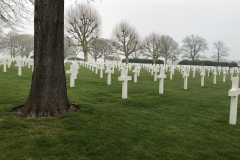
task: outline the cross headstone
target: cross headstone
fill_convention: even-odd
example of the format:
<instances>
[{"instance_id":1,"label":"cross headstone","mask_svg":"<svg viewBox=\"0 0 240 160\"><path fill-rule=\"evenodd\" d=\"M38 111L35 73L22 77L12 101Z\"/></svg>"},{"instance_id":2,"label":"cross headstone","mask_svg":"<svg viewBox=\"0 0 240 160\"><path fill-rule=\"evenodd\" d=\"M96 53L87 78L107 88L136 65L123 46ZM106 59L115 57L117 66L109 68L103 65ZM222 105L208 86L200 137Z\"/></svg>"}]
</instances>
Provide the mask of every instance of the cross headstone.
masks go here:
<instances>
[{"instance_id":1,"label":"cross headstone","mask_svg":"<svg viewBox=\"0 0 240 160\"><path fill-rule=\"evenodd\" d=\"M227 71L223 70L223 82L227 81L226 80L226 72Z\"/></svg>"},{"instance_id":2,"label":"cross headstone","mask_svg":"<svg viewBox=\"0 0 240 160\"><path fill-rule=\"evenodd\" d=\"M189 74L188 73L188 69L185 69L182 76L184 79L184 89L187 89L187 85Z\"/></svg>"},{"instance_id":3,"label":"cross headstone","mask_svg":"<svg viewBox=\"0 0 240 160\"><path fill-rule=\"evenodd\" d=\"M194 68L193 68L193 79L195 76L196 69Z\"/></svg>"},{"instance_id":4,"label":"cross headstone","mask_svg":"<svg viewBox=\"0 0 240 160\"><path fill-rule=\"evenodd\" d=\"M105 69L104 64L100 64L99 66L100 72L100 78L103 78L103 70Z\"/></svg>"},{"instance_id":5,"label":"cross headstone","mask_svg":"<svg viewBox=\"0 0 240 160\"><path fill-rule=\"evenodd\" d=\"M16 62L15 66L18 67L18 76L21 76L22 74L22 66L24 66L24 64L22 60L21 59L17 59L19 60L16 60Z\"/></svg>"},{"instance_id":6,"label":"cross headstone","mask_svg":"<svg viewBox=\"0 0 240 160\"><path fill-rule=\"evenodd\" d=\"M131 71L134 73L134 83L137 83L137 79L138 73L139 71L137 66L135 64L134 68L135 69Z\"/></svg>"},{"instance_id":7,"label":"cross headstone","mask_svg":"<svg viewBox=\"0 0 240 160\"><path fill-rule=\"evenodd\" d=\"M239 76L239 70L236 70L236 74L238 78Z\"/></svg>"},{"instance_id":8,"label":"cross headstone","mask_svg":"<svg viewBox=\"0 0 240 160\"><path fill-rule=\"evenodd\" d=\"M122 74L119 78L118 76L118 81L122 81L122 99L127 99L128 95L128 86L127 85L129 80L132 80L132 77L130 76L128 76L128 69L124 68L123 71L123 76Z\"/></svg>"},{"instance_id":9,"label":"cross headstone","mask_svg":"<svg viewBox=\"0 0 240 160\"><path fill-rule=\"evenodd\" d=\"M97 63L96 65L95 63L95 74L98 74L98 68L99 68Z\"/></svg>"},{"instance_id":10,"label":"cross headstone","mask_svg":"<svg viewBox=\"0 0 240 160\"><path fill-rule=\"evenodd\" d=\"M107 81L107 85L111 85L111 74L113 74L114 73L112 69L111 70L111 66L112 65L108 64L106 69L105 72L106 73L108 74Z\"/></svg>"},{"instance_id":11,"label":"cross headstone","mask_svg":"<svg viewBox=\"0 0 240 160\"><path fill-rule=\"evenodd\" d=\"M174 68L172 66L170 70L169 69L170 75L170 80L172 80L172 76L174 73Z\"/></svg>"},{"instance_id":12,"label":"cross headstone","mask_svg":"<svg viewBox=\"0 0 240 160\"><path fill-rule=\"evenodd\" d=\"M70 64L70 70L68 70L67 69L66 74L70 74L70 87L75 87L75 79L77 78L76 74L77 76L78 70L74 67L73 63L71 66Z\"/></svg>"},{"instance_id":13,"label":"cross headstone","mask_svg":"<svg viewBox=\"0 0 240 160\"><path fill-rule=\"evenodd\" d=\"M156 78L157 75L157 71L158 73L159 69L156 65L153 69L154 75L154 81L157 81L157 76Z\"/></svg>"},{"instance_id":14,"label":"cross headstone","mask_svg":"<svg viewBox=\"0 0 240 160\"><path fill-rule=\"evenodd\" d=\"M217 73L215 69L213 72L213 84L216 84L216 77Z\"/></svg>"},{"instance_id":15,"label":"cross headstone","mask_svg":"<svg viewBox=\"0 0 240 160\"><path fill-rule=\"evenodd\" d=\"M7 62L9 63L7 63L8 67L9 68L10 68L12 60L11 57L10 60L9 58Z\"/></svg>"},{"instance_id":16,"label":"cross headstone","mask_svg":"<svg viewBox=\"0 0 240 160\"><path fill-rule=\"evenodd\" d=\"M160 70L160 75L155 76L160 79L159 82L159 94L163 94L163 93L164 87L163 89L164 85L164 78L166 78L166 76L164 72L165 70L166 69L162 68Z\"/></svg>"},{"instance_id":17,"label":"cross headstone","mask_svg":"<svg viewBox=\"0 0 240 160\"><path fill-rule=\"evenodd\" d=\"M7 60L6 59L2 59L3 71L4 72L6 72L7 62Z\"/></svg>"},{"instance_id":18,"label":"cross headstone","mask_svg":"<svg viewBox=\"0 0 240 160\"><path fill-rule=\"evenodd\" d=\"M232 80L232 89L229 90L228 95L229 96L231 96L230 109L229 125L230 124L235 125L237 120L237 114L238 98L239 93L240 95L239 81L239 77L233 77Z\"/></svg>"},{"instance_id":19,"label":"cross headstone","mask_svg":"<svg viewBox=\"0 0 240 160\"><path fill-rule=\"evenodd\" d=\"M204 86L204 82L205 70L203 68L200 74L201 78L201 86Z\"/></svg>"}]
</instances>

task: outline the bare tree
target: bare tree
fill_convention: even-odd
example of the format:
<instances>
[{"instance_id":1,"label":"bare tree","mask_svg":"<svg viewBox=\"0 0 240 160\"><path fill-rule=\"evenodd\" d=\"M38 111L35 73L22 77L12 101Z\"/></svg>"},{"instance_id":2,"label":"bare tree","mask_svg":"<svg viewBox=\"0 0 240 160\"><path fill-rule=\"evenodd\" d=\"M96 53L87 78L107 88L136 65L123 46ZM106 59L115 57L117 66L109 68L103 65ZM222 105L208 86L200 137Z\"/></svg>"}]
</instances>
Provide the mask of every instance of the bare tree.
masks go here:
<instances>
[{"instance_id":1,"label":"bare tree","mask_svg":"<svg viewBox=\"0 0 240 160\"><path fill-rule=\"evenodd\" d=\"M94 40L90 43L89 55L96 61L97 61L97 59L102 57L102 54L101 50L102 48L101 44L101 40L96 39Z\"/></svg>"},{"instance_id":2,"label":"bare tree","mask_svg":"<svg viewBox=\"0 0 240 160\"><path fill-rule=\"evenodd\" d=\"M16 36L17 46L16 46L17 48L17 52L21 55L22 59L25 55L26 57L27 58L28 58L30 53L33 51L34 47L34 39L32 35L24 34L20 34Z\"/></svg>"},{"instance_id":3,"label":"bare tree","mask_svg":"<svg viewBox=\"0 0 240 160\"><path fill-rule=\"evenodd\" d=\"M178 44L177 42L173 40L173 38L167 35L165 36L164 34L162 37L163 46L162 44L163 49L163 53L165 58L165 64L167 64L168 57L169 58L171 58L174 54L175 53L178 51Z\"/></svg>"},{"instance_id":4,"label":"bare tree","mask_svg":"<svg viewBox=\"0 0 240 160\"><path fill-rule=\"evenodd\" d=\"M208 48L207 43L205 39L198 36L190 35L192 36L188 36L186 37L181 41L183 42L183 46L181 48L181 52L182 50L183 57L189 58L193 60L197 59L201 56L200 53L203 52L204 52L209 49Z\"/></svg>"},{"instance_id":5,"label":"bare tree","mask_svg":"<svg viewBox=\"0 0 240 160\"><path fill-rule=\"evenodd\" d=\"M106 62L106 58L111 55L113 55L113 53L117 53L116 52L113 46L112 45L113 42L111 40L107 39L100 38L98 39L97 40L99 47L99 51L101 54L104 60L104 62Z\"/></svg>"},{"instance_id":6,"label":"bare tree","mask_svg":"<svg viewBox=\"0 0 240 160\"><path fill-rule=\"evenodd\" d=\"M143 49L142 44L138 43L137 49L138 47L139 49L133 52L130 56L134 59L136 59L140 57L141 56L143 56Z\"/></svg>"},{"instance_id":7,"label":"bare tree","mask_svg":"<svg viewBox=\"0 0 240 160\"><path fill-rule=\"evenodd\" d=\"M218 40L218 41L213 43L213 48L215 51L214 50L212 58L215 60L219 63L221 59L222 61L224 57L228 57L229 55L229 53L227 53L231 50L227 47L226 47L223 41Z\"/></svg>"},{"instance_id":8,"label":"bare tree","mask_svg":"<svg viewBox=\"0 0 240 160\"><path fill-rule=\"evenodd\" d=\"M34 51L34 36L30 35L24 35L26 36L25 43L25 54L26 58L28 58L31 52Z\"/></svg>"},{"instance_id":9,"label":"bare tree","mask_svg":"<svg viewBox=\"0 0 240 160\"><path fill-rule=\"evenodd\" d=\"M76 60L77 53L78 54L80 50L79 48L78 50L78 46L74 46L73 44L73 40L69 38L66 37L68 36L64 36L64 59L66 59L70 57L70 56L74 56Z\"/></svg>"},{"instance_id":10,"label":"bare tree","mask_svg":"<svg viewBox=\"0 0 240 160\"><path fill-rule=\"evenodd\" d=\"M4 46L4 38L5 40L4 34L1 28L0 30L0 51L4 48L5 44Z\"/></svg>"},{"instance_id":11,"label":"bare tree","mask_svg":"<svg viewBox=\"0 0 240 160\"><path fill-rule=\"evenodd\" d=\"M122 21L117 25L116 26L113 31L112 35L112 39L114 47L119 51L119 55L124 55L126 59L126 63L128 63L128 59L129 55L130 55L136 51L140 49L138 47L139 41L139 37L135 29L132 27L126 22Z\"/></svg>"},{"instance_id":12,"label":"bare tree","mask_svg":"<svg viewBox=\"0 0 240 160\"><path fill-rule=\"evenodd\" d=\"M174 49L174 53L173 51L169 57L169 59L171 59L173 65L176 61L180 60L179 59L179 55L180 57L181 52L179 49L175 50Z\"/></svg>"},{"instance_id":13,"label":"bare tree","mask_svg":"<svg viewBox=\"0 0 240 160\"><path fill-rule=\"evenodd\" d=\"M1 24L6 27L10 27L12 28L16 26L22 26L22 24L27 24L25 23L31 21L31 17L33 13L32 6L33 3L34 5L34 0L7 0L9 1L4 0L0 0L0 24Z\"/></svg>"},{"instance_id":14,"label":"bare tree","mask_svg":"<svg viewBox=\"0 0 240 160\"><path fill-rule=\"evenodd\" d=\"M11 58L15 58L18 52L18 42L19 44L18 38L19 34L13 31L12 31L8 33L7 34L4 38L3 41L3 47L10 52Z\"/></svg>"},{"instance_id":15,"label":"bare tree","mask_svg":"<svg viewBox=\"0 0 240 160\"><path fill-rule=\"evenodd\" d=\"M163 45L162 36L158 34L154 33L151 34L144 39L143 44L144 55L148 57L151 57L153 60L153 64L156 64L156 61L160 58L158 57L163 56L164 52L163 51Z\"/></svg>"},{"instance_id":16,"label":"bare tree","mask_svg":"<svg viewBox=\"0 0 240 160\"><path fill-rule=\"evenodd\" d=\"M84 53L84 60L88 62L88 59L89 43L95 39L97 39L99 35L101 22L100 16L96 9L92 6L90 4L80 3L81 4L76 4L68 9L66 13L66 20L65 27L70 37L74 39L74 45L79 46L81 46Z\"/></svg>"}]
</instances>

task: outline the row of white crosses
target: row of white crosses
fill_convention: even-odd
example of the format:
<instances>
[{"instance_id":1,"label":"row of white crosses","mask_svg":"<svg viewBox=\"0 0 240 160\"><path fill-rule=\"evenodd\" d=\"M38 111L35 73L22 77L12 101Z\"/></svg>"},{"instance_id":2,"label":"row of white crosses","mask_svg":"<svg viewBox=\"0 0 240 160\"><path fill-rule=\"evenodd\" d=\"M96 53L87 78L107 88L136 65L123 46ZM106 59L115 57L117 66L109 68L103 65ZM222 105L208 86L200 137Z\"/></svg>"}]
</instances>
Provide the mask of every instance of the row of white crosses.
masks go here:
<instances>
[{"instance_id":1,"label":"row of white crosses","mask_svg":"<svg viewBox=\"0 0 240 160\"><path fill-rule=\"evenodd\" d=\"M230 109L229 124L235 125L237 121L237 115L238 95L240 94L239 81L239 77L232 77L231 76L232 84L232 89L228 91L230 92L227 94L232 97L231 98ZM128 70L132 70L131 69L132 66L124 65L119 65L118 63L118 67L121 71L121 75L117 80L122 82L122 99L127 99L128 97L128 80L132 80L132 76L128 76ZM159 94L163 94L164 88L164 78L166 78L165 71L169 67L163 66L152 66L154 67L149 67L152 72L153 73L154 71L154 81L156 80L155 79L159 78ZM77 79L77 76L79 67L78 62L75 61L74 60L70 66L70 70L65 72L70 75L70 87L74 87L75 85L75 81L73 80ZM172 78L172 74L174 74L174 69L177 68L182 74L183 79L184 77L184 89L187 89L187 85L189 74L190 69L189 67L185 67L171 66L170 71L169 69L171 80ZM93 72L95 67L95 74L97 74L96 70L100 69L101 70L100 74L100 78L102 78L102 74L101 74L104 68L104 64L103 63L97 64L90 64L84 63L85 66L90 68L90 70L92 66L92 70ZM107 84L110 85L111 83L111 76L114 72L114 64L109 63L105 65L107 66L107 67L105 71L108 75ZM193 73L193 77L195 76L195 72L198 68L199 69L201 77L201 86L204 86L204 83L205 69L210 70L207 68L202 67L197 68L193 67L192 69ZM137 81L137 76L139 76L141 65L135 65L133 70L134 76L134 83L138 82ZM21 67L24 66L24 60L23 62L21 58L16 60L16 65L18 68L18 75L21 75ZM216 81L217 69L220 75L220 69L218 68L210 68L213 73L214 78L213 80L213 84L216 84ZM228 71L228 69L222 69L223 73L223 82L225 82L226 75ZM232 76L234 72L238 75L239 73L239 69L232 69L231 68L230 73ZM6 68L7 60L2 59L0 62L1 65L6 66L3 68ZM28 66L31 65L31 61L26 61L28 64ZM160 73L161 74L157 75L157 72L160 68ZM148 66L144 65L142 65L142 67L148 68Z\"/></svg>"},{"instance_id":2,"label":"row of white crosses","mask_svg":"<svg viewBox=\"0 0 240 160\"><path fill-rule=\"evenodd\" d=\"M28 67L29 69L31 65L33 66L33 59L29 59L17 58L4 58L0 59L0 66L3 65L3 72L7 72L7 68L10 68L12 62L15 61L16 61L16 62L15 66L18 67L18 76L21 76L22 74L22 67L25 67L23 66L28 65ZM33 67L32 68L32 73L33 71Z\"/></svg>"}]
</instances>

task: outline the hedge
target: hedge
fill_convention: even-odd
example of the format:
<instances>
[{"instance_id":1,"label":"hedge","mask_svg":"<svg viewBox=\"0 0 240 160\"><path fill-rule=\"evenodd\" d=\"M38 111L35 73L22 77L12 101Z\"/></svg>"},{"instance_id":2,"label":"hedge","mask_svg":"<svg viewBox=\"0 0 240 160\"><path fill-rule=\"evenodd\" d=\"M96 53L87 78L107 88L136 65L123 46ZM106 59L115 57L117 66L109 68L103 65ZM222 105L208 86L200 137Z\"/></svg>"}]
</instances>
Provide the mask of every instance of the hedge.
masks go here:
<instances>
[{"instance_id":1,"label":"hedge","mask_svg":"<svg viewBox=\"0 0 240 160\"><path fill-rule=\"evenodd\" d=\"M153 60L151 59L143 59L135 58L131 58L127 60L129 61L127 62L132 63L147 63L152 64L153 62ZM164 61L162 60L157 60L156 64L164 64ZM122 63L126 63L126 59L124 59L123 58Z\"/></svg>"},{"instance_id":2,"label":"hedge","mask_svg":"<svg viewBox=\"0 0 240 160\"><path fill-rule=\"evenodd\" d=\"M76 60L79 61L84 61L84 59L76 57ZM75 60L75 57L70 57L68 58L66 59L68 60Z\"/></svg>"},{"instance_id":3,"label":"hedge","mask_svg":"<svg viewBox=\"0 0 240 160\"><path fill-rule=\"evenodd\" d=\"M182 65L198 65L211 66L215 66L230 67L238 67L238 64L235 62L218 62L220 63L213 61L207 61L193 60L195 61L189 60L183 60L181 61L177 64Z\"/></svg>"}]
</instances>

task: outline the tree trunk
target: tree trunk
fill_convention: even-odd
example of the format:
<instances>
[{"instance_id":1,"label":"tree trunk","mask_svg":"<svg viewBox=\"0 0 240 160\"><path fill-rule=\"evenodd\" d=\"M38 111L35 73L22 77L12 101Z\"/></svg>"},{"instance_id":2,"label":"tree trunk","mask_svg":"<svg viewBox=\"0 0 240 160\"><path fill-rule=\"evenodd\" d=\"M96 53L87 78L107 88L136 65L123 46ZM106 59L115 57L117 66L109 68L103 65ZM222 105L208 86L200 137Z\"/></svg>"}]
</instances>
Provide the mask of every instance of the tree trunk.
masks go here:
<instances>
[{"instance_id":1,"label":"tree trunk","mask_svg":"<svg viewBox=\"0 0 240 160\"><path fill-rule=\"evenodd\" d=\"M84 61L86 61L87 63L88 59L88 54L85 50L84 53Z\"/></svg>"},{"instance_id":2,"label":"tree trunk","mask_svg":"<svg viewBox=\"0 0 240 160\"><path fill-rule=\"evenodd\" d=\"M126 64L128 64L129 63L128 56L126 56Z\"/></svg>"},{"instance_id":3,"label":"tree trunk","mask_svg":"<svg viewBox=\"0 0 240 160\"><path fill-rule=\"evenodd\" d=\"M57 116L71 112L75 112L77 110L76 106L69 104L67 94L66 80L64 66L64 4L64 0L53 0L47 1L39 0L35 0L34 27L34 71L32 77L32 82L30 92L26 104L23 105L16 108L13 113L18 116L21 117L37 118Z\"/></svg>"}]
</instances>

